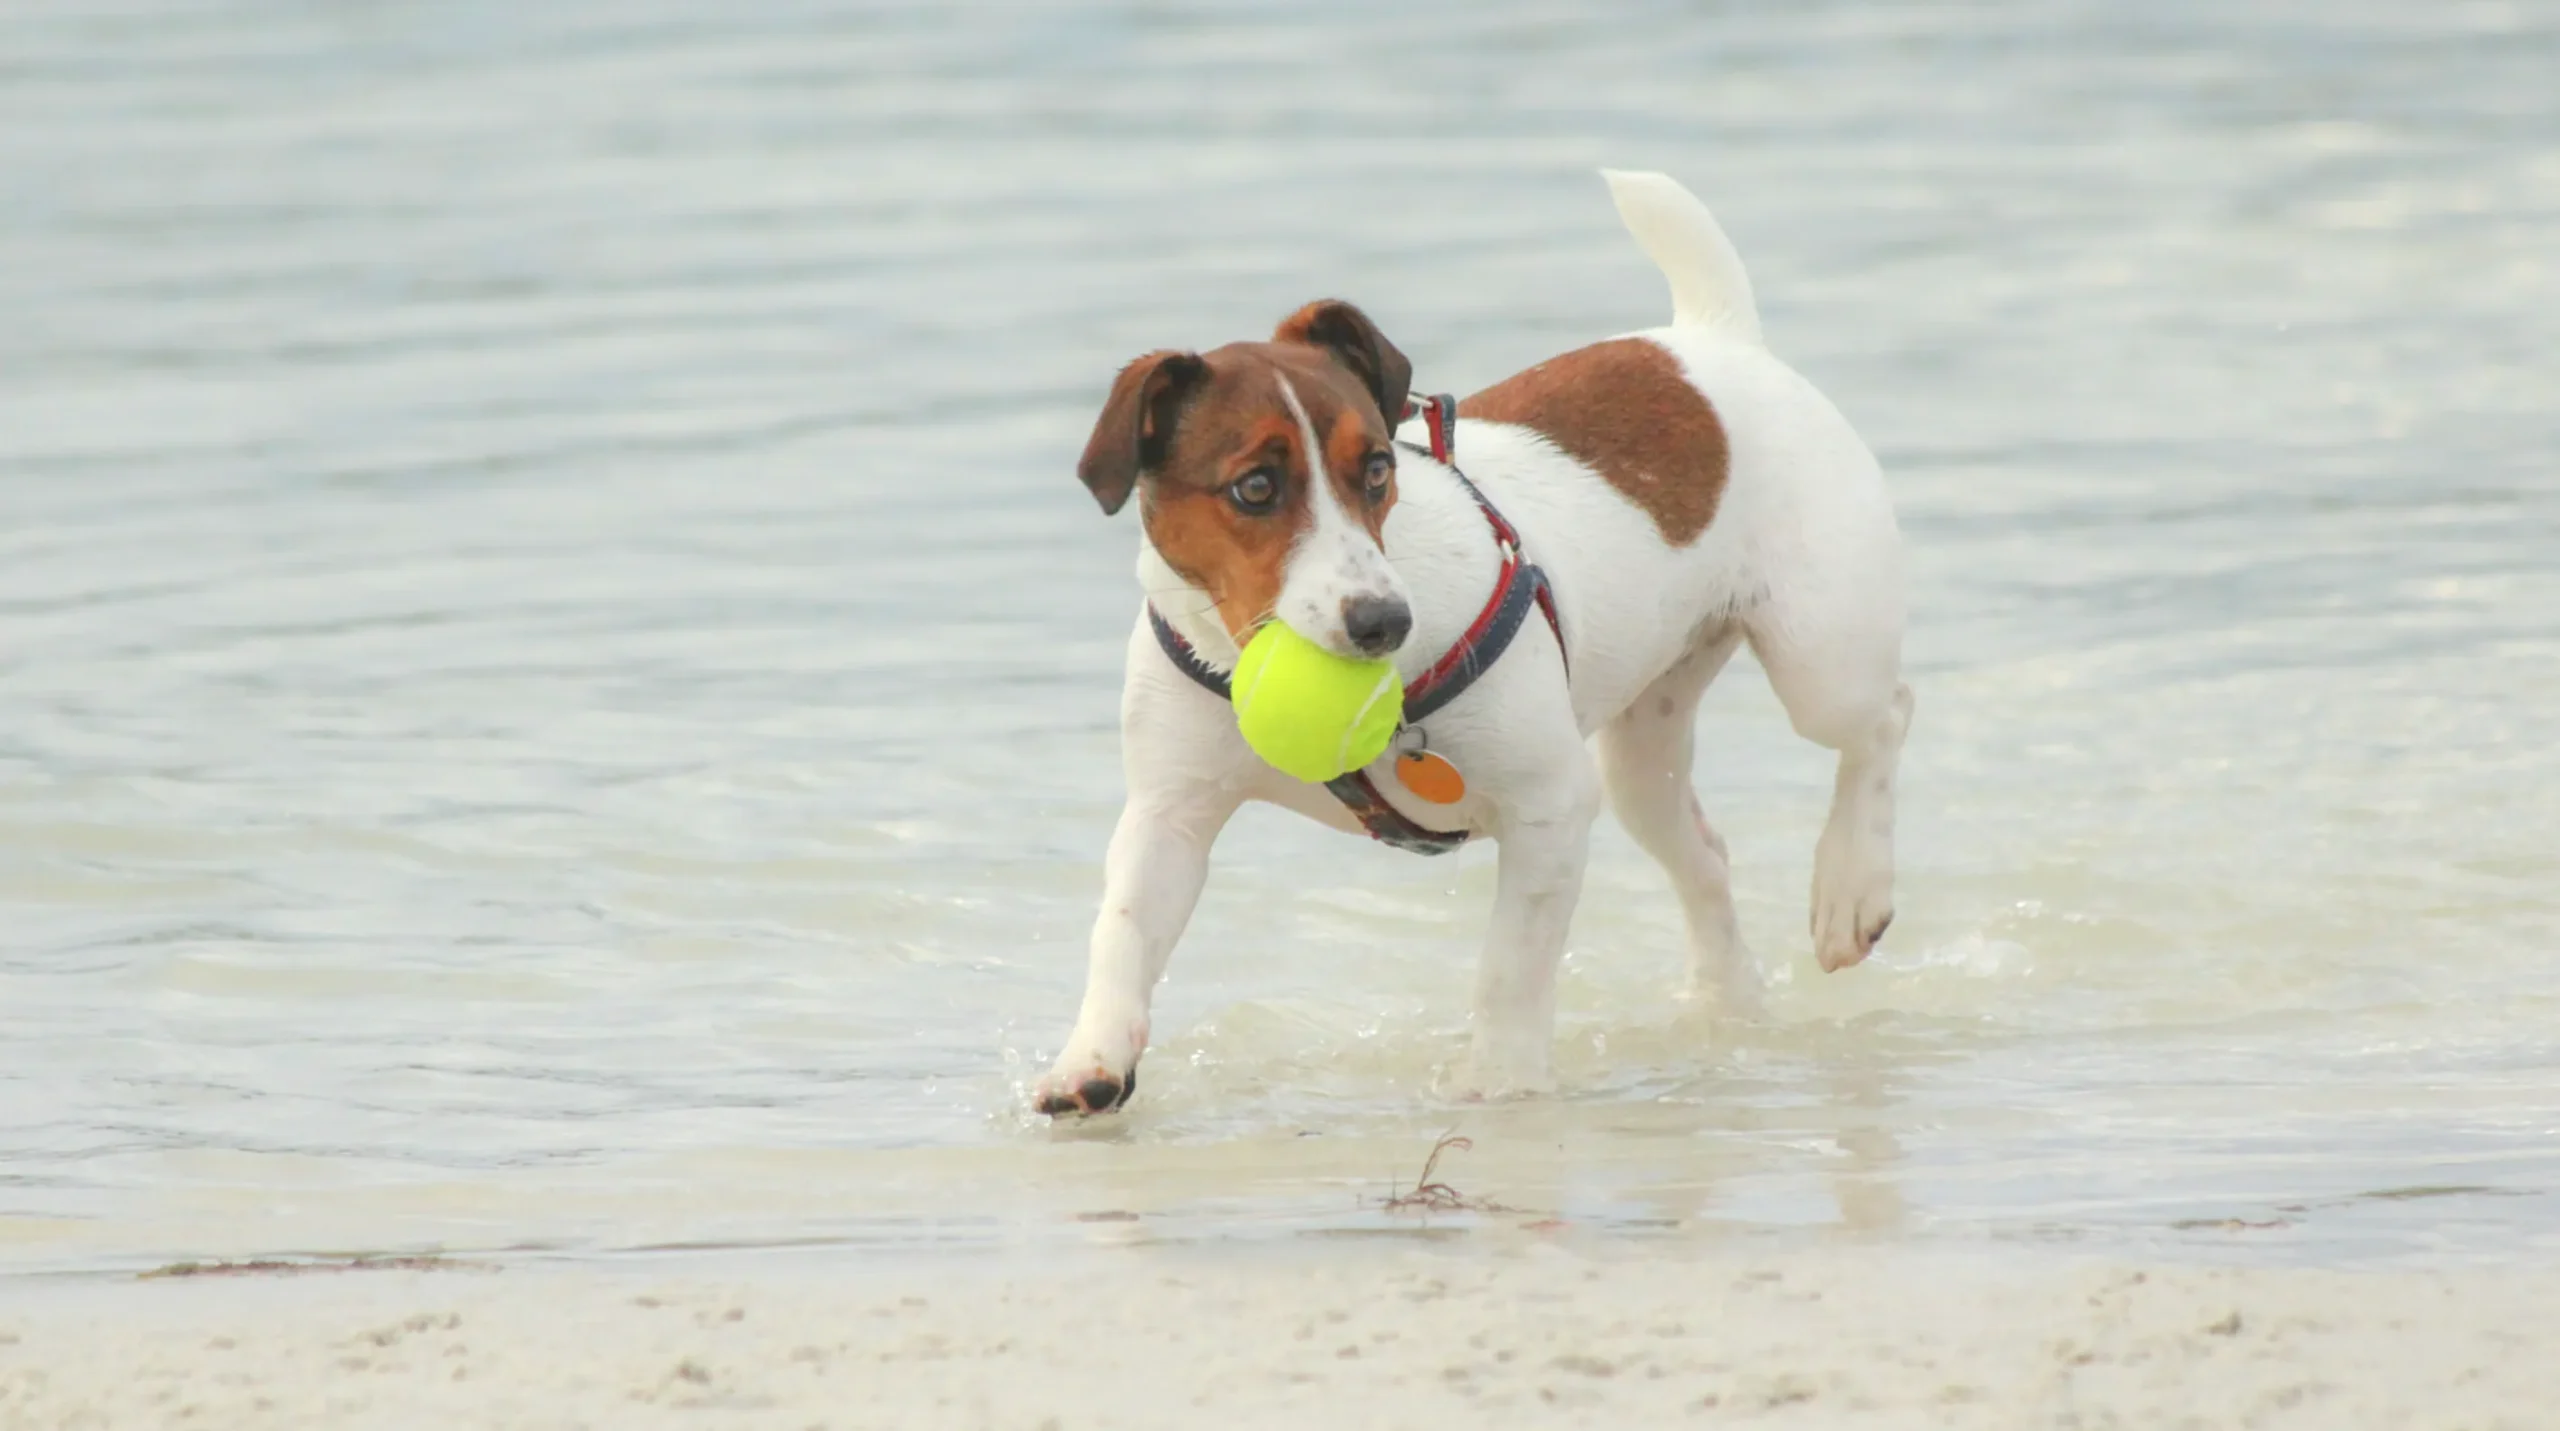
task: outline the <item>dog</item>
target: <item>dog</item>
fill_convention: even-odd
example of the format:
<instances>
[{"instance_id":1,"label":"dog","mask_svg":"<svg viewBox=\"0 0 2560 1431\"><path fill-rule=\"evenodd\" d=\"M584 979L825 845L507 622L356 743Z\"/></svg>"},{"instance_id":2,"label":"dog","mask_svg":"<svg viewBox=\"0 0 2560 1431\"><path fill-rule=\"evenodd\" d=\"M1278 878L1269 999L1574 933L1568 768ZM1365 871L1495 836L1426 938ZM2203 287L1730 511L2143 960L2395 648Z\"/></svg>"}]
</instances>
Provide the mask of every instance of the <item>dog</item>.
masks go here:
<instances>
[{"instance_id":1,"label":"dog","mask_svg":"<svg viewBox=\"0 0 2560 1431\"><path fill-rule=\"evenodd\" d=\"M1670 283L1672 322L1555 356L1455 404L1424 403L1430 445L1399 445L1411 365L1358 308L1318 301L1284 319L1268 341L1142 356L1117 374L1079 463L1079 477L1107 515L1137 498L1143 528L1137 575L1149 596L1130 639L1121 708L1127 801L1110 840L1082 1007L1060 1055L1032 1092L1049 1116L1098 1114L1127 1104L1149 1036L1150 1000L1205 882L1212 842L1240 805L1259 800L1414 849L1437 850L1480 835L1498 842L1497 895L1474 987L1466 1086L1489 1098L1550 1090L1556 975L1585 871L1589 831L1604 802L1667 875L1685 914L1689 996L1745 1014L1758 1008L1762 978L1735 920L1725 843L1707 821L1691 784L1697 704L1738 645L1749 642L1799 736L1838 753L1834 796L1816 849L1810 902L1813 951L1827 972L1864 960L1892 919L1897 764L1914 705L1899 668L1904 619L1900 534L1877 461L1835 406L1765 347L1749 276L1708 208L1666 175L1602 171L1623 222ZM1473 680L1368 769L1323 786L1281 775L1248 749L1221 691L1246 641L1274 619L1341 656L1394 659L1409 687L1454 662ZM1463 789L1399 781L1411 763L1437 760Z\"/></svg>"}]
</instances>

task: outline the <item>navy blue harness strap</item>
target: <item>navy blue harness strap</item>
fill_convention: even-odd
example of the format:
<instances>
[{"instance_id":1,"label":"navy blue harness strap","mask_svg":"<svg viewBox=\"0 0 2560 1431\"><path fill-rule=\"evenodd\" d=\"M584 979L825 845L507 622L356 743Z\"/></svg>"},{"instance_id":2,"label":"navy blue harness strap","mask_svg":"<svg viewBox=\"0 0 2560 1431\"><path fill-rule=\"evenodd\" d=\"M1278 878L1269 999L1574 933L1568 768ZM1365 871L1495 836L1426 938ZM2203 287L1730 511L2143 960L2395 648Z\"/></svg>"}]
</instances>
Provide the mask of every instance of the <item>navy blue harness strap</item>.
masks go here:
<instances>
[{"instance_id":1,"label":"navy blue harness strap","mask_svg":"<svg viewBox=\"0 0 2560 1431\"><path fill-rule=\"evenodd\" d=\"M1456 403L1444 395L1409 405L1408 416L1418 411L1429 424L1431 456L1443 462L1488 519L1503 563L1495 590L1485 608L1455 645L1405 689L1404 724L1416 724L1449 705L1491 668L1516 638L1534 605L1554 630L1560 657L1566 652L1552 588L1543 571L1523 558L1516 530L1450 460ZM1398 849L1425 854L1444 854L1468 842L1469 831L1431 831L1391 806L1365 771L1351 771L1326 783L1326 788L1348 809L1371 836ZM1229 675L1212 668L1149 602L1147 612L1150 626L1163 652L1189 679L1222 699L1233 700Z\"/></svg>"},{"instance_id":2,"label":"navy blue harness strap","mask_svg":"<svg viewBox=\"0 0 2560 1431\"><path fill-rule=\"evenodd\" d=\"M1371 837L1394 848L1412 853L1432 855L1450 853L1470 841L1471 831L1439 831L1420 825L1389 804L1365 771L1350 771L1325 786L1353 815Z\"/></svg>"},{"instance_id":3,"label":"navy blue harness strap","mask_svg":"<svg viewBox=\"0 0 2560 1431\"><path fill-rule=\"evenodd\" d=\"M1403 717L1407 724L1419 724L1457 699L1502 657L1547 588L1544 572L1535 566L1523 565L1489 605L1479 634L1473 633L1452 649L1453 663L1446 659L1407 691ZM1448 673L1433 681L1429 677L1444 670Z\"/></svg>"},{"instance_id":4,"label":"navy blue harness strap","mask_svg":"<svg viewBox=\"0 0 2560 1431\"><path fill-rule=\"evenodd\" d=\"M1150 601L1147 606L1147 615L1159 646L1180 670L1193 681L1222 699L1233 701L1232 685L1229 675L1209 666L1189 643L1180 636Z\"/></svg>"}]
</instances>

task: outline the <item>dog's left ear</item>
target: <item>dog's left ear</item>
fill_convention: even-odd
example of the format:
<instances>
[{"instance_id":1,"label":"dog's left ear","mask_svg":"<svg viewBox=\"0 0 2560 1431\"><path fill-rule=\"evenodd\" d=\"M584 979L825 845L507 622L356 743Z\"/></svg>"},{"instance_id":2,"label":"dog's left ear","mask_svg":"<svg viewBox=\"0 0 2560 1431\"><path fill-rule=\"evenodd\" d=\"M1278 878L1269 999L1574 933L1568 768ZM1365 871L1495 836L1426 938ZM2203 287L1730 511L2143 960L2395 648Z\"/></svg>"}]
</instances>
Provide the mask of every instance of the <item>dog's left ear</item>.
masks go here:
<instances>
[{"instance_id":1,"label":"dog's left ear","mask_svg":"<svg viewBox=\"0 0 2560 1431\"><path fill-rule=\"evenodd\" d=\"M1320 300L1304 307L1284 320L1274 332L1274 341L1311 345L1331 352L1361 381L1376 402L1387 427L1391 432L1402 418L1411 379L1411 363L1359 309L1341 300Z\"/></svg>"}]
</instances>

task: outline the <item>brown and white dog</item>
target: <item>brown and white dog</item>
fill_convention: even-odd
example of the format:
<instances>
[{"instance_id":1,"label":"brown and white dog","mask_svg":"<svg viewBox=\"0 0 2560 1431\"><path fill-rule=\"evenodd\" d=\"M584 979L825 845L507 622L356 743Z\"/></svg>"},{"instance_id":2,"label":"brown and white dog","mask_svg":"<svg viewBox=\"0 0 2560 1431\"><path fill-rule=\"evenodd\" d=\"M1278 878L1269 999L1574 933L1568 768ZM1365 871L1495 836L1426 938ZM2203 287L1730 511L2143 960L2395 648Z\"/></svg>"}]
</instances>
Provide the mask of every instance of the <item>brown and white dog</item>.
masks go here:
<instances>
[{"instance_id":1,"label":"brown and white dog","mask_svg":"<svg viewBox=\"0 0 2560 1431\"><path fill-rule=\"evenodd\" d=\"M1891 920L1896 766L1914 702L1899 673L1904 614L1899 533L1876 461L1838 410L1764 346L1748 276L1707 208L1665 175L1606 173L1621 218L1671 283L1673 323L1561 354L1460 403L1455 457L1553 581L1563 638L1531 619L1505 656L1429 724L1428 741L1466 773L1467 794L1453 806L1413 800L1379 764L1378 788L1420 826L1488 835L1498 842L1498 894L1473 998L1470 1086L1487 1095L1548 1087L1557 968L1583 877L1589 830L1604 800L1669 877L1687 917L1691 994L1746 1011L1758 1005L1761 975L1737 928L1724 843L1707 823L1691 786L1696 705L1739 642L1749 641L1799 735L1839 753L1834 799L1815 854L1811 923L1815 955L1828 971L1860 962ZM1394 445L1410 365L1357 308L1328 300L1292 314L1267 341L1140 357L1115 380L1079 470L1107 514L1136 494L1144 524L1139 577L1165 620L1209 667L1227 669L1259 626L1276 618L1341 654L1393 655L1409 682L1460 638L1485 605L1501 562L1482 511L1447 465ZM1177 668L1142 611L1128 649L1122 716L1127 801L1110 845L1081 1014L1034 1098L1047 1114L1096 1113L1125 1103L1148 1039L1150 999L1203 886L1212 841L1243 802L1265 800L1351 831L1361 828L1332 793L1273 771L1243 743L1231 707Z\"/></svg>"}]
</instances>

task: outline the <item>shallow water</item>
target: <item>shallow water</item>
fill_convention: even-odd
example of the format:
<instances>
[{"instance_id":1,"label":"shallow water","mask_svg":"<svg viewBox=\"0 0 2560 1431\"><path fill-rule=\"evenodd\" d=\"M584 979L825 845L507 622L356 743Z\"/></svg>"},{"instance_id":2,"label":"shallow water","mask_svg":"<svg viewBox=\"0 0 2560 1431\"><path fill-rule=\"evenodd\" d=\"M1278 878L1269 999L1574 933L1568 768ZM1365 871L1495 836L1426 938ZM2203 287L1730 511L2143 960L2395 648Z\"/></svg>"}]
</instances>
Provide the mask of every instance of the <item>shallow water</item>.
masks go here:
<instances>
[{"instance_id":1,"label":"shallow water","mask_svg":"<svg viewBox=\"0 0 2560 1431\"><path fill-rule=\"evenodd\" d=\"M1416 1226L1378 1205L1446 1128L1475 1139L1441 1169L1471 1194L1623 1236L1944 1236L2333 1261L2560 1251L2560 356L2560 19L2531 5L1645 7L1605 25L1568 6L1314 4L1255 23L1076 4L1000 16L932 5L167 5L37 0L0 13L0 980L0 1268L88 1268L247 1252L823 1243L890 1249L1373 1232ZM1773 343L1843 405L1887 463L1917 573L1899 922L1864 970L1813 971L1803 897L1829 776L1744 660L1708 699L1701 787L1737 858L1744 926L1776 981L1770 1027L1716 1027L1676 1015L1677 911L1640 853L1606 827L1570 950L1558 1098L1474 1108L1449 1096L1490 857L1416 860L1264 814L1239 820L1165 992L1136 1112L1064 1131L1024 1116L1023 1089L1067 1031L1118 778L1114 719L1133 530L1101 521L1068 474L1108 371L1143 349L1250 335L1313 295L1363 302L1439 389L1466 391L1560 348L1660 319L1667 304L1590 168L1668 168L1714 203L1753 268Z\"/></svg>"}]
</instances>

